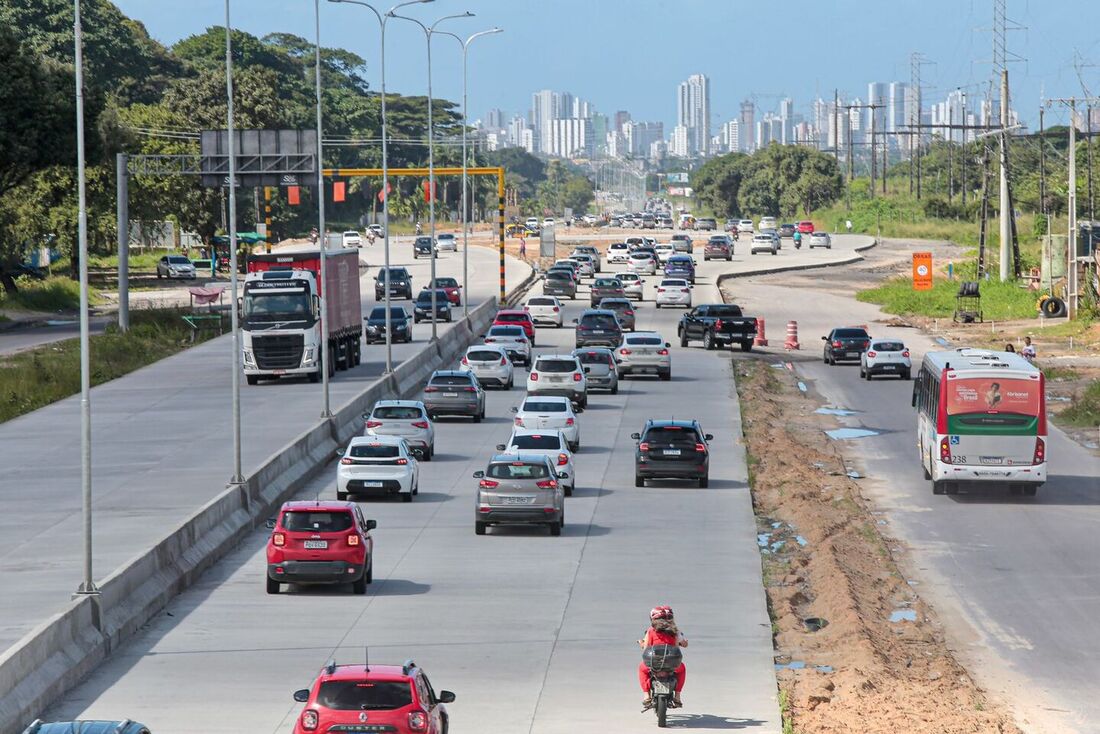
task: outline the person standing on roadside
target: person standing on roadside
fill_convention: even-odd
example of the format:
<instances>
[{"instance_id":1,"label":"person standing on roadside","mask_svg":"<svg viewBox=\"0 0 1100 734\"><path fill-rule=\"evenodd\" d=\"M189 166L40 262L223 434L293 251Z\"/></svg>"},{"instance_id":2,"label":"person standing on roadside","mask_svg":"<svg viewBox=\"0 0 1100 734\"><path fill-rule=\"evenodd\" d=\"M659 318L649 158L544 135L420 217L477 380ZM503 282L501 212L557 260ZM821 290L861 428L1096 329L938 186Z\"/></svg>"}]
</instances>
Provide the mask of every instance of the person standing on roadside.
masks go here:
<instances>
[{"instance_id":1,"label":"person standing on roadside","mask_svg":"<svg viewBox=\"0 0 1100 734\"><path fill-rule=\"evenodd\" d=\"M526 242L525 237L521 236L519 246L519 254L522 259L526 259Z\"/></svg>"},{"instance_id":2,"label":"person standing on roadside","mask_svg":"<svg viewBox=\"0 0 1100 734\"><path fill-rule=\"evenodd\" d=\"M1036 350L1033 344L1030 336L1025 336L1024 341L1024 345L1021 350L1021 355L1030 362L1034 361L1037 355Z\"/></svg>"},{"instance_id":3,"label":"person standing on roadside","mask_svg":"<svg viewBox=\"0 0 1100 734\"><path fill-rule=\"evenodd\" d=\"M851 220L847 219L845 225L846 223L846 229L849 234L851 233L853 228L853 224Z\"/></svg>"}]
</instances>

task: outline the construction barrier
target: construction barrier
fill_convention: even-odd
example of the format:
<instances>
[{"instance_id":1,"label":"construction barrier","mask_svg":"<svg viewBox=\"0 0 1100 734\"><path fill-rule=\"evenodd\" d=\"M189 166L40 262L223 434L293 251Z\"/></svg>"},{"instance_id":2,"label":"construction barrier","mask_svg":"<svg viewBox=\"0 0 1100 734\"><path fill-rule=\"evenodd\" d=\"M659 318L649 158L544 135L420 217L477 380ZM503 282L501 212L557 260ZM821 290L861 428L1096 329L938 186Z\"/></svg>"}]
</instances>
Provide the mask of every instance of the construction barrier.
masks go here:
<instances>
[{"instance_id":1,"label":"construction barrier","mask_svg":"<svg viewBox=\"0 0 1100 734\"><path fill-rule=\"evenodd\" d=\"M787 323L785 347L786 350L800 350L800 345L798 341L798 330L797 321L792 320Z\"/></svg>"},{"instance_id":2,"label":"construction barrier","mask_svg":"<svg viewBox=\"0 0 1100 734\"><path fill-rule=\"evenodd\" d=\"M754 347L768 346L768 342L765 331L765 320L762 318L757 318L756 325L757 333L754 342Z\"/></svg>"}]
</instances>

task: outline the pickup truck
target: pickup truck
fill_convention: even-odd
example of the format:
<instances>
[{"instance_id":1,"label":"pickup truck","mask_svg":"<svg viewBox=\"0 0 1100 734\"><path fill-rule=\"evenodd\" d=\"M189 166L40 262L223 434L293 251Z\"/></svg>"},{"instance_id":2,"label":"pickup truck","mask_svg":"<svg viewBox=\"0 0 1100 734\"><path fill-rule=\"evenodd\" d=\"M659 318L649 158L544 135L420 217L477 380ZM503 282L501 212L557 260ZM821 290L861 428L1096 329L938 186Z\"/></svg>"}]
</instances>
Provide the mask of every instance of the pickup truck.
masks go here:
<instances>
[{"instance_id":1,"label":"pickup truck","mask_svg":"<svg viewBox=\"0 0 1100 734\"><path fill-rule=\"evenodd\" d=\"M738 343L745 352L751 351L756 334L756 317L744 317L739 306L732 304L705 304L694 307L682 316L678 326L678 333L681 347L687 347L690 341L702 341L704 348L709 350L718 347Z\"/></svg>"}]
</instances>

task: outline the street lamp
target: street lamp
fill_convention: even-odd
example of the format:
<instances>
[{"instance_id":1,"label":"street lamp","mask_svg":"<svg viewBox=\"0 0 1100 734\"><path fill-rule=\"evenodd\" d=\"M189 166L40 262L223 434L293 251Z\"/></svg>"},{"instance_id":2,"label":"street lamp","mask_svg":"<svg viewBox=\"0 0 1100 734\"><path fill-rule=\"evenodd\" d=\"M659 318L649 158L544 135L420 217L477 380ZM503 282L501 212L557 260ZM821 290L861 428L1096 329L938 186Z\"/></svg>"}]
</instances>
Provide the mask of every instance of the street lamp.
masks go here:
<instances>
[{"instance_id":1,"label":"street lamp","mask_svg":"<svg viewBox=\"0 0 1100 734\"><path fill-rule=\"evenodd\" d=\"M433 109L431 63L431 39L437 25L446 20L475 16L470 12L445 16L428 26L415 18L395 14L392 9L386 16L407 20L419 26L425 33L427 49L428 89L428 131L429 171L429 198L430 232L432 244L430 283L432 314L432 341L437 340L436 302L437 298L436 277L436 264L435 199ZM464 303L469 294L464 292L463 297Z\"/></svg>"},{"instance_id":2,"label":"street lamp","mask_svg":"<svg viewBox=\"0 0 1100 734\"><path fill-rule=\"evenodd\" d=\"M234 113L230 8L230 0L225 0L225 50L227 106L228 172L229 201L228 224L230 242L231 298L231 328L233 335L233 346L231 382L232 388L232 423L234 462L234 469L230 484L243 484L241 453L240 384L240 362L241 348L237 309L238 297L238 244L236 228L236 177Z\"/></svg>"},{"instance_id":3,"label":"street lamp","mask_svg":"<svg viewBox=\"0 0 1100 734\"><path fill-rule=\"evenodd\" d=\"M323 356L319 363L321 367L323 402L321 417L328 418L332 416L330 405L330 360L335 359L328 346L330 325L326 307L328 295L328 283L326 279L327 265L327 238L325 220L325 191L323 175L323 150L320 27L319 0L314 0L315 8L315 83L317 154L316 158L318 202L318 229L320 240L320 271L319 306L322 329L320 351L323 350ZM345 364L349 366L351 362L350 355L345 354Z\"/></svg>"},{"instance_id":4,"label":"street lamp","mask_svg":"<svg viewBox=\"0 0 1100 734\"><path fill-rule=\"evenodd\" d=\"M467 179L467 171L468 167L467 154L468 108L467 94L468 78L467 70L468 52L469 45L474 39L486 35L499 33L504 30L496 27L472 34L465 41L454 33L440 31L441 35L449 36L456 39L462 47L463 55L463 118L462 141L462 198L463 254L463 284L465 291L463 298L464 317L468 317L469 313L468 304L469 291L468 274L468 227L467 214L468 210L467 195L468 190Z\"/></svg>"},{"instance_id":5,"label":"street lamp","mask_svg":"<svg viewBox=\"0 0 1100 734\"><path fill-rule=\"evenodd\" d=\"M388 214L389 185L388 176L388 157L385 73L385 32L387 20L396 10L409 5L433 2L433 0L407 0L394 6L384 14L380 12L371 5L361 0L328 0L332 2L353 4L362 6L373 12L379 22L381 37L380 47L381 93L381 123L383 180L382 184L383 200L383 216L385 223L383 228L384 250L384 261L386 276L384 283L385 322L386 330L386 373L393 372L390 282L390 255L389 240L390 224Z\"/></svg>"}]
</instances>

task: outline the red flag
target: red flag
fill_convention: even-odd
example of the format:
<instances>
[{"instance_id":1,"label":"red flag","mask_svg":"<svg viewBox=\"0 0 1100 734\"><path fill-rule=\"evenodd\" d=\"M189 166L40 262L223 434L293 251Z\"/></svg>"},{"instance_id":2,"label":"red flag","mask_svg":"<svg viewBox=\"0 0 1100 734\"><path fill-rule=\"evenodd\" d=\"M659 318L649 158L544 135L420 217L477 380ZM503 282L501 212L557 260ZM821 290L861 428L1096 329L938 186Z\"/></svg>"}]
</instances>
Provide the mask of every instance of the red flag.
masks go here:
<instances>
[{"instance_id":1,"label":"red flag","mask_svg":"<svg viewBox=\"0 0 1100 734\"><path fill-rule=\"evenodd\" d=\"M385 190L386 191L380 190L377 196L379 202L383 202L388 194L388 193L392 191L392 185L387 184Z\"/></svg>"},{"instance_id":2,"label":"red flag","mask_svg":"<svg viewBox=\"0 0 1100 734\"><path fill-rule=\"evenodd\" d=\"M345 182L341 181L335 181L333 184L333 202L341 202L345 200Z\"/></svg>"},{"instance_id":3,"label":"red flag","mask_svg":"<svg viewBox=\"0 0 1100 734\"><path fill-rule=\"evenodd\" d=\"M436 194L436 188L429 180L425 180L422 185L424 193L424 198L425 202L430 202Z\"/></svg>"},{"instance_id":4,"label":"red flag","mask_svg":"<svg viewBox=\"0 0 1100 734\"><path fill-rule=\"evenodd\" d=\"M299 190L299 186L289 186L287 189L287 197L289 205L296 206L300 204Z\"/></svg>"}]
</instances>

